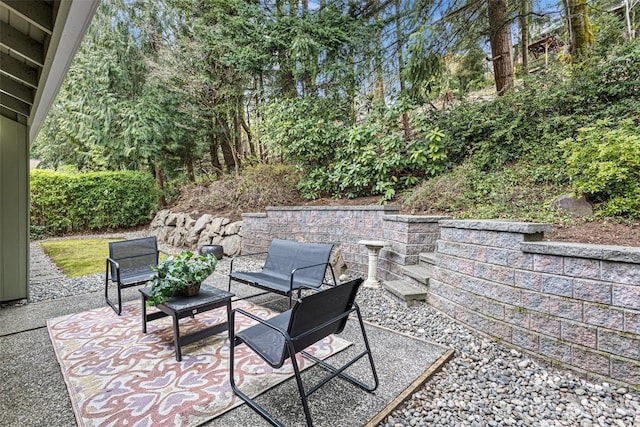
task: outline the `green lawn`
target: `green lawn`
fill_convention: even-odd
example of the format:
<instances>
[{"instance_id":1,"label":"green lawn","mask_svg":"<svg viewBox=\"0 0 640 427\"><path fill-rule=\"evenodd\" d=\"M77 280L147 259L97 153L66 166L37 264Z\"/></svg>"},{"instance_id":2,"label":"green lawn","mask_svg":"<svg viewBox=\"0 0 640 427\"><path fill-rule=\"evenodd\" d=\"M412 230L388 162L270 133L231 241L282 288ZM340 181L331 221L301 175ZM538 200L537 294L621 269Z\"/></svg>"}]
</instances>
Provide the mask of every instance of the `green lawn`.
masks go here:
<instances>
[{"instance_id":1,"label":"green lawn","mask_svg":"<svg viewBox=\"0 0 640 427\"><path fill-rule=\"evenodd\" d=\"M123 239L96 238L98 239L91 239L57 240L42 242L40 244L44 251L63 272L69 277L76 277L89 274L104 272L106 259L109 253L108 247L108 243Z\"/></svg>"}]
</instances>

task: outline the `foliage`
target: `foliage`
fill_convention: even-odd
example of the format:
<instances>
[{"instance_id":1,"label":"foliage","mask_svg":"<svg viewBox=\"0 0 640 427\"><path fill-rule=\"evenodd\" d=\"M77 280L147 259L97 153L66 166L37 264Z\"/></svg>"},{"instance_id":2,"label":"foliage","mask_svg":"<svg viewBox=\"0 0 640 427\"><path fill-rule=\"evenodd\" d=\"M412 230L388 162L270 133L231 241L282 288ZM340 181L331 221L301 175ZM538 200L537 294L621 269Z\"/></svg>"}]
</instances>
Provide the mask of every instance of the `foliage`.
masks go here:
<instances>
[{"instance_id":1,"label":"foliage","mask_svg":"<svg viewBox=\"0 0 640 427\"><path fill-rule=\"evenodd\" d=\"M269 206L300 204L303 200L296 188L300 175L293 167L281 164L256 164L245 168L240 174L226 174L217 181L186 185L180 188L180 196L176 203L179 208L188 211L199 208L204 205L207 209L214 210L239 219L242 213L260 211Z\"/></svg>"},{"instance_id":2,"label":"foliage","mask_svg":"<svg viewBox=\"0 0 640 427\"><path fill-rule=\"evenodd\" d=\"M403 206L406 210L440 214L450 214L457 218L504 218L540 222L554 222L562 219L562 215L550 207L550 200L568 191L567 187L553 180L547 166L534 166L526 162L522 162L494 171L484 171L471 161L467 161L451 171L426 181L404 194L401 199Z\"/></svg>"},{"instance_id":3,"label":"foliage","mask_svg":"<svg viewBox=\"0 0 640 427\"><path fill-rule=\"evenodd\" d=\"M31 174L31 223L45 228L48 235L57 235L72 232L81 232L90 230L113 229L136 226L144 223L150 219L157 208L157 192L153 177L145 173L129 171L121 172L101 172L66 174L43 170L33 170Z\"/></svg>"},{"instance_id":4,"label":"foliage","mask_svg":"<svg viewBox=\"0 0 640 427\"><path fill-rule=\"evenodd\" d=\"M217 258L212 254L205 256L194 256L194 253L190 251L183 251L175 256L170 256L160 263L153 269L157 271L157 275L146 284L150 287L150 294L149 305L157 305L163 303L172 296L175 292L183 289L189 286L200 284L210 275L214 272L217 264Z\"/></svg>"},{"instance_id":5,"label":"foliage","mask_svg":"<svg viewBox=\"0 0 640 427\"><path fill-rule=\"evenodd\" d=\"M408 110L401 102L388 108L381 104L374 104L369 113L361 123L351 124L338 107L330 108L326 100L306 98L302 100L288 100L270 104L262 129L263 137L276 147L285 160L297 166L302 172L299 188L305 197L314 199L325 195L355 197L365 195L381 195L384 201L392 199L398 189L404 189L416 184L422 177L436 175L445 169L446 157L441 143L442 133L418 116L413 121L414 136L405 141L400 125L400 116Z\"/></svg>"},{"instance_id":6,"label":"foliage","mask_svg":"<svg viewBox=\"0 0 640 427\"><path fill-rule=\"evenodd\" d=\"M471 157L484 171L499 170L505 166L520 159L526 159L535 165L556 164L558 172L562 170L562 151L557 141L575 136L580 128L607 117L625 118L634 116L640 108L640 44L636 41L614 49L607 58L593 58L580 67L562 68L528 77L523 87L494 100L475 102L464 101L446 111L431 110L425 112L425 120L443 130L447 156L453 163L458 164Z\"/></svg>"},{"instance_id":7,"label":"foliage","mask_svg":"<svg viewBox=\"0 0 640 427\"><path fill-rule=\"evenodd\" d=\"M580 129L577 137L562 141L566 151L567 171L571 179L573 189L578 193L584 193L596 202L603 202L599 210L600 214L608 216L625 216L633 218L640 218L640 135L638 129L639 117L622 121L616 127L610 120L600 121L593 126Z\"/></svg>"},{"instance_id":8,"label":"foliage","mask_svg":"<svg viewBox=\"0 0 640 427\"><path fill-rule=\"evenodd\" d=\"M105 268L105 260L108 256L108 243L119 240L120 239L66 239L62 240L52 240L41 242L40 245L49 258L51 258L58 268L62 270L65 275L69 277L74 277L103 272Z\"/></svg>"},{"instance_id":9,"label":"foliage","mask_svg":"<svg viewBox=\"0 0 640 427\"><path fill-rule=\"evenodd\" d=\"M401 105L386 108L381 105L376 105L373 110L362 123L357 124L347 131L347 142L337 149L334 165L330 170L330 180L332 187L328 189L335 195L345 195L349 197L368 195L381 195L383 202L392 199L398 189L405 189L418 183L421 178L436 175L445 169L447 159L441 140L443 135L438 128L432 128L419 117L413 120L414 137L408 140L404 140L400 127L400 115L405 111Z\"/></svg>"}]
</instances>

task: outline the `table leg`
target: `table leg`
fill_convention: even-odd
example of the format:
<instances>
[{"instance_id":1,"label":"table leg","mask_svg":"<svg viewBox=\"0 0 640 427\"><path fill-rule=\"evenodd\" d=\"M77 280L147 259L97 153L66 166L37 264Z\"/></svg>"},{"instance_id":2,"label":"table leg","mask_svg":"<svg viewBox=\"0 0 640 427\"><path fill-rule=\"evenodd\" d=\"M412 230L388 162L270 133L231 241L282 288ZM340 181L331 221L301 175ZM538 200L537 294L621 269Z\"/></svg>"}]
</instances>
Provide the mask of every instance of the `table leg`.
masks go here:
<instances>
[{"instance_id":1,"label":"table leg","mask_svg":"<svg viewBox=\"0 0 640 427\"><path fill-rule=\"evenodd\" d=\"M226 305L227 309L227 329L228 335L230 338L229 329L232 324L231 318L232 314L232 307L231 300L230 297Z\"/></svg>"},{"instance_id":2,"label":"table leg","mask_svg":"<svg viewBox=\"0 0 640 427\"><path fill-rule=\"evenodd\" d=\"M175 312L172 316L173 320L173 326L174 342L176 355L176 359L179 363L182 359L181 355L180 340L179 328L178 317L176 313Z\"/></svg>"}]
</instances>

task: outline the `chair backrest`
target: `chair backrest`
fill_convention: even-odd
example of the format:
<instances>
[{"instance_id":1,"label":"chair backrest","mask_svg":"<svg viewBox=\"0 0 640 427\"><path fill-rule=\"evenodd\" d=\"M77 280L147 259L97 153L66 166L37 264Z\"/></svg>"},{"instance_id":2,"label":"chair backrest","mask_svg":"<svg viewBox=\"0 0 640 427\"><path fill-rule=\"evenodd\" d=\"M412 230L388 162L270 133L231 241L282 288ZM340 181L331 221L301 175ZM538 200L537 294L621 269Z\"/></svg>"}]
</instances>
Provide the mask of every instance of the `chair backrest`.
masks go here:
<instances>
[{"instance_id":1,"label":"chair backrest","mask_svg":"<svg viewBox=\"0 0 640 427\"><path fill-rule=\"evenodd\" d=\"M117 261L120 266L121 274L134 271L149 270L151 266L157 266L159 253L157 246L157 240L155 236L150 237L134 239L113 242L109 242L109 258ZM111 277L115 277L116 273L112 264L111 267Z\"/></svg>"},{"instance_id":2,"label":"chair backrest","mask_svg":"<svg viewBox=\"0 0 640 427\"><path fill-rule=\"evenodd\" d=\"M307 296L297 300L292 310L289 322L288 331L293 341L296 352L300 351L318 341L331 334L342 332L349 316L339 317L352 309L358 290L363 281L362 277L350 281Z\"/></svg>"},{"instance_id":3,"label":"chair backrest","mask_svg":"<svg viewBox=\"0 0 640 427\"><path fill-rule=\"evenodd\" d=\"M333 245L331 244L309 243L298 242L279 239L274 239L269 246L267 257L263 268L263 272L283 279L290 280L291 272L296 269L300 269L294 274L294 280L296 284L302 284L309 287L319 288L324 281L327 265L329 261ZM301 268L318 264L323 264L310 268Z\"/></svg>"}]
</instances>

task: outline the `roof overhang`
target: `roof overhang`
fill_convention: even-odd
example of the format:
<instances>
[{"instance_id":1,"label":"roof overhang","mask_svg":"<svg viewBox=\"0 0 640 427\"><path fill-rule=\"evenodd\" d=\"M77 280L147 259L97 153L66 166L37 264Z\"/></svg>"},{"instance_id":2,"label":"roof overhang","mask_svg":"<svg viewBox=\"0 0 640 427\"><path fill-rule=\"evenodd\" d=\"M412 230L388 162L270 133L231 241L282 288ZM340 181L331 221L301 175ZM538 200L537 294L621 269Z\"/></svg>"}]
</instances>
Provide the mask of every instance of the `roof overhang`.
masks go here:
<instances>
[{"instance_id":1,"label":"roof overhang","mask_svg":"<svg viewBox=\"0 0 640 427\"><path fill-rule=\"evenodd\" d=\"M29 143L34 140L59 90L77 50L101 0L0 0L0 115L29 126Z\"/></svg>"}]
</instances>

